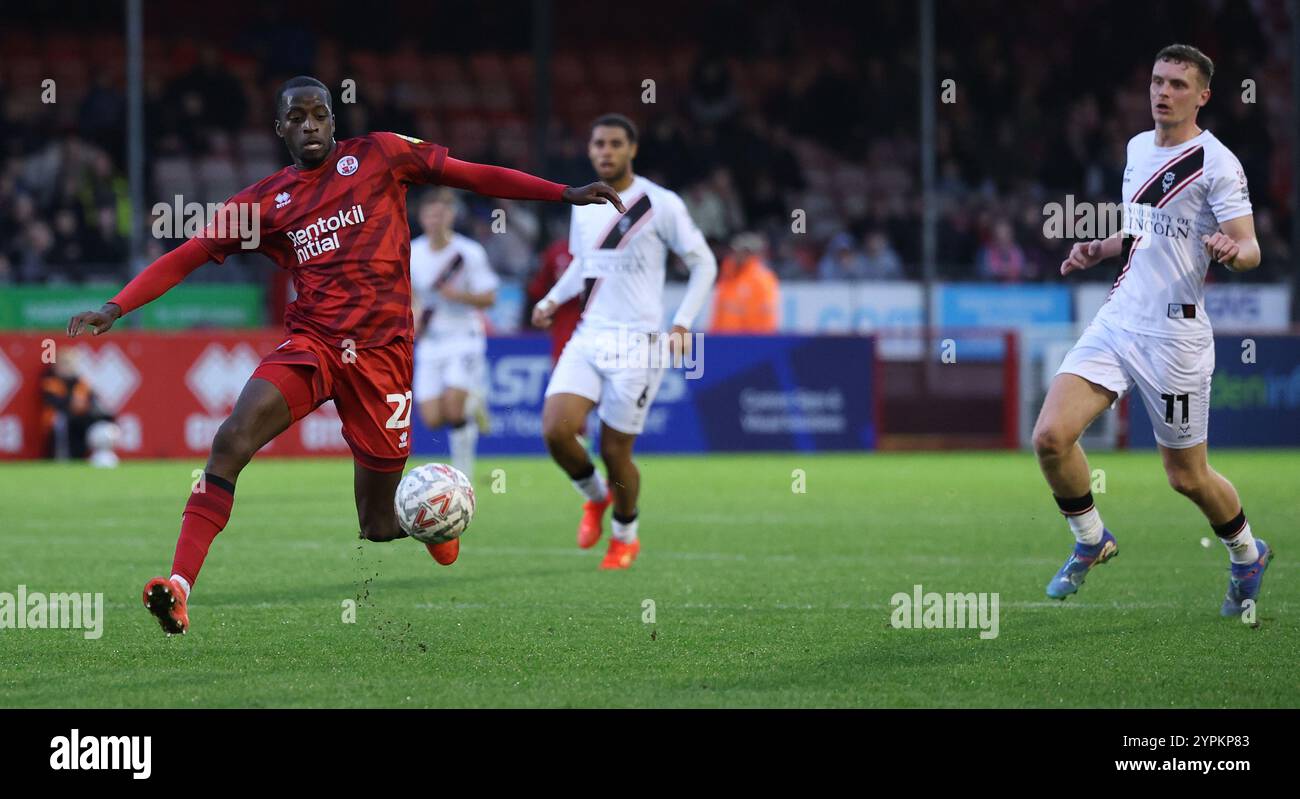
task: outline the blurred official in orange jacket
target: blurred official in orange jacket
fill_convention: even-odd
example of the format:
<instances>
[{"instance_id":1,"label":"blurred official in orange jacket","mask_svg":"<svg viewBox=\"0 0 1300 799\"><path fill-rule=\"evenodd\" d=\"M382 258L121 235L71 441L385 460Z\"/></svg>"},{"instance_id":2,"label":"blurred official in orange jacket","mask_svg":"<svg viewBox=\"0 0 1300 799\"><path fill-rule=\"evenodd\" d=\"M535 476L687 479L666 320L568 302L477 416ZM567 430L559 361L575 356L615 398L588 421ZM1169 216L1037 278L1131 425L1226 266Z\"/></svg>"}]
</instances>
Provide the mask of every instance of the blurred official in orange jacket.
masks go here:
<instances>
[{"instance_id":1,"label":"blurred official in orange jacket","mask_svg":"<svg viewBox=\"0 0 1300 799\"><path fill-rule=\"evenodd\" d=\"M740 233L733 239L731 253L722 260L716 285L710 332L734 334L774 334L779 326L779 288L777 275L763 262L764 241L757 233Z\"/></svg>"}]
</instances>

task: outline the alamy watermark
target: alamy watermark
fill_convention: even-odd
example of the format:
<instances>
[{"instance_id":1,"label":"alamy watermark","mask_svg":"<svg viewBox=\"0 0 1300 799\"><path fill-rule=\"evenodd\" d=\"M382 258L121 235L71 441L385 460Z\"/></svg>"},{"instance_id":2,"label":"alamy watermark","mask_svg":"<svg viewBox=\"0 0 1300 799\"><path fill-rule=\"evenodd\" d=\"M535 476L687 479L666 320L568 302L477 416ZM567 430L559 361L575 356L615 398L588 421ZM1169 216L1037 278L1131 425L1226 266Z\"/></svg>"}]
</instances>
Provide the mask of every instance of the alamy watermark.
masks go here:
<instances>
[{"instance_id":1,"label":"alamy watermark","mask_svg":"<svg viewBox=\"0 0 1300 799\"><path fill-rule=\"evenodd\" d=\"M158 202L151 209L153 219L151 230L154 237L161 239L213 238L219 240L239 240L242 250L256 250L260 245L260 202L212 203L184 202L183 195L174 195L172 203Z\"/></svg>"},{"instance_id":2,"label":"alamy watermark","mask_svg":"<svg viewBox=\"0 0 1300 799\"><path fill-rule=\"evenodd\" d=\"M680 368L685 369L685 378L689 380L702 378L704 370L704 334L685 332L644 332L621 326L595 333L593 345L597 367L604 369L616 369L629 368L639 369Z\"/></svg>"},{"instance_id":3,"label":"alamy watermark","mask_svg":"<svg viewBox=\"0 0 1300 799\"><path fill-rule=\"evenodd\" d=\"M891 625L896 629L980 629L979 637L985 640L996 639L999 633L999 607L1000 597L998 593L952 593L924 592L921 584L915 584L911 595L900 591L891 597L890 603L894 608L891 614Z\"/></svg>"},{"instance_id":4,"label":"alamy watermark","mask_svg":"<svg viewBox=\"0 0 1300 799\"><path fill-rule=\"evenodd\" d=\"M104 593L55 593L29 592L26 585L20 583L16 593L0 592L0 630L13 629L82 629L87 640L98 640L103 635L103 615Z\"/></svg>"},{"instance_id":5,"label":"alamy watermark","mask_svg":"<svg viewBox=\"0 0 1300 799\"><path fill-rule=\"evenodd\" d=\"M151 760L151 736L108 736L82 735L79 729L73 728L68 736L54 736L50 743L51 752L49 763L51 770L115 770L132 772L132 779L147 779L152 775Z\"/></svg>"},{"instance_id":6,"label":"alamy watermark","mask_svg":"<svg viewBox=\"0 0 1300 799\"><path fill-rule=\"evenodd\" d=\"M1167 213L1161 207L1147 203L1108 203L1076 202L1074 195L1066 195L1064 203L1052 202L1044 205L1042 234L1045 239L1094 239L1103 240L1115 234L1123 234L1134 239L1133 248L1145 249L1157 238L1190 238L1194 227L1193 220Z\"/></svg>"}]
</instances>

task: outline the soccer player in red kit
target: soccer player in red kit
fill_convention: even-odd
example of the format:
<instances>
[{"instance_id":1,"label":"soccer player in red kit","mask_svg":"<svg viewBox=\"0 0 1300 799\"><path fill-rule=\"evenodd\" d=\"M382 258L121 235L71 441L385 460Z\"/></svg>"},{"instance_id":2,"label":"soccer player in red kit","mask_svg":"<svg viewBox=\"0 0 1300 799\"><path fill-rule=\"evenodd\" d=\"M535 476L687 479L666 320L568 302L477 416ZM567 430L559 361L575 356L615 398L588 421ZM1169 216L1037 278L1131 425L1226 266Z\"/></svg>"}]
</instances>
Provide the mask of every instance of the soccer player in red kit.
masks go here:
<instances>
[{"instance_id":1,"label":"soccer player in red kit","mask_svg":"<svg viewBox=\"0 0 1300 799\"><path fill-rule=\"evenodd\" d=\"M568 249L567 235L550 244L541 254L541 265L527 287L527 295L530 302L534 304L541 300L558 281L560 277L570 265L573 259ZM552 343L552 363L556 362L580 320L582 311L582 303L578 298L574 298L559 306L554 312L549 330Z\"/></svg>"},{"instance_id":2,"label":"soccer player in red kit","mask_svg":"<svg viewBox=\"0 0 1300 799\"><path fill-rule=\"evenodd\" d=\"M292 273L298 296L285 311L285 340L261 361L213 439L202 491L190 495L184 510L170 578L156 577L145 585L143 601L169 635L188 631L188 598L211 543L230 518L237 476L259 449L324 402L334 400L354 462L354 490L361 538L379 542L405 538L396 518L393 499L409 453L413 341L406 192L409 184L440 184L500 198L622 205L616 192L600 182L575 189L509 169L451 159L446 147L390 133L376 133L337 142L329 88L314 78L298 77L286 82L278 94L275 127L294 163L231 197L226 208L251 208L261 231L254 246L214 225L149 266L99 310L80 313L69 320L68 335L107 332L118 318L160 296L200 266L246 249L258 250ZM458 557L458 541L427 546L437 562L447 566Z\"/></svg>"}]
</instances>

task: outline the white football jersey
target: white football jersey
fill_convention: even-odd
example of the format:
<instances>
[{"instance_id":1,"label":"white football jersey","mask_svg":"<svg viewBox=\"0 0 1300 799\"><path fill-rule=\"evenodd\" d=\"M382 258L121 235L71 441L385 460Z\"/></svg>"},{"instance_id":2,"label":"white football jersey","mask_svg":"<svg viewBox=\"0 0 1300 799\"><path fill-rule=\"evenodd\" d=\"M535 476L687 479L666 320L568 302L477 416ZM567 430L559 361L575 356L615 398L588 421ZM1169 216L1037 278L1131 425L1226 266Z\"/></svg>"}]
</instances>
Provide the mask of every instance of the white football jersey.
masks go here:
<instances>
[{"instance_id":1,"label":"white football jersey","mask_svg":"<svg viewBox=\"0 0 1300 799\"><path fill-rule=\"evenodd\" d=\"M450 243L440 250L433 250L429 236L421 236L411 240L411 288L421 309L431 315L424 333L425 337L461 337L482 338L486 333L481 310L462 303L450 301L440 295L441 289L448 286L459 291L477 294L495 290L500 281L489 265L485 249L475 241L458 233L453 233Z\"/></svg>"},{"instance_id":2,"label":"white football jersey","mask_svg":"<svg viewBox=\"0 0 1300 799\"><path fill-rule=\"evenodd\" d=\"M612 204L576 206L571 210L570 251L574 260L569 269L580 269L584 284L581 329L626 327L639 332L661 331L664 314L662 304L668 251L682 256L691 251L710 252L707 243L678 195L641 176L635 176L632 183L619 196L628 212L621 215Z\"/></svg>"},{"instance_id":3,"label":"white football jersey","mask_svg":"<svg viewBox=\"0 0 1300 799\"><path fill-rule=\"evenodd\" d=\"M1123 186L1125 239L1122 254L1124 263L1109 296L1095 318L1133 332L1172 338L1192 338L1213 335L1204 304L1204 282L1211 259L1202 242L1202 236L1214 234L1221 223L1252 213L1245 173L1236 157L1208 130L1175 147L1156 147L1154 130L1136 135L1128 144Z\"/></svg>"}]
</instances>

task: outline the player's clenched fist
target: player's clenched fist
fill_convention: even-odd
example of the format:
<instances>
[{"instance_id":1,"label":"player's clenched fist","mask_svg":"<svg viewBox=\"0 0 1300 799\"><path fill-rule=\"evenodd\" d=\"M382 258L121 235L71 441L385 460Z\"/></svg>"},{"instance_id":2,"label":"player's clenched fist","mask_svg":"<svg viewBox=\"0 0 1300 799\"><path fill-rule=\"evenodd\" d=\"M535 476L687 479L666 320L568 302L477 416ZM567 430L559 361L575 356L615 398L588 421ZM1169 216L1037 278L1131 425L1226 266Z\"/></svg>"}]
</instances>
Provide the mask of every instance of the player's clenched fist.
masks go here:
<instances>
[{"instance_id":1,"label":"player's clenched fist","mask_svg":"<svg viewBox=\"0 0 1300 799\"><path fill-rule=\"evenodd\" d=\"M1216 262L1231 266L1236 259L1240 251L1240 245L1232 238L1221 232L1217 232L1212 235L1203 235L1202 240L1207 251Z\"/></svg>"},{"instance_id":2,"label":"player's clenched fist","mask_svg":"<svg viewBox=\"0 0 1300 799\"><path fill-rule=\"evenodd\" d=\"M532 323L534 327L541 329L545 329L549 327L556 307L556 303L546 300L542 300L534 306L532 314Z\"/></svg>"},{"instance_id":3,"label":"player's clenched fist","mask_svg":"<svg viewBox=\"0 0 1300 799\"><path fill-rule=\"evenodd\" d=\"M108 331L121 315L121 310L116 304L107 303L98 311L86 311L73 316L68 323L67 333L71 338L76 336L89 327L93 335L98 335Z\"/></svg>"},{"instance_id":4,"label":"player's clenched fist","mask_svg":"<svg viewBox=\"0 0 1300 799\"><path fill-rule=\"evenodd\" d=\"M1069 255L1062 263L1060 267L1060 273L1064 276L1073 271L1085 270L1094 266L1103 259L1102 250L1102 242L1098 240L1087 241L1074 244Z\"/></svg>"}]
</instances>

